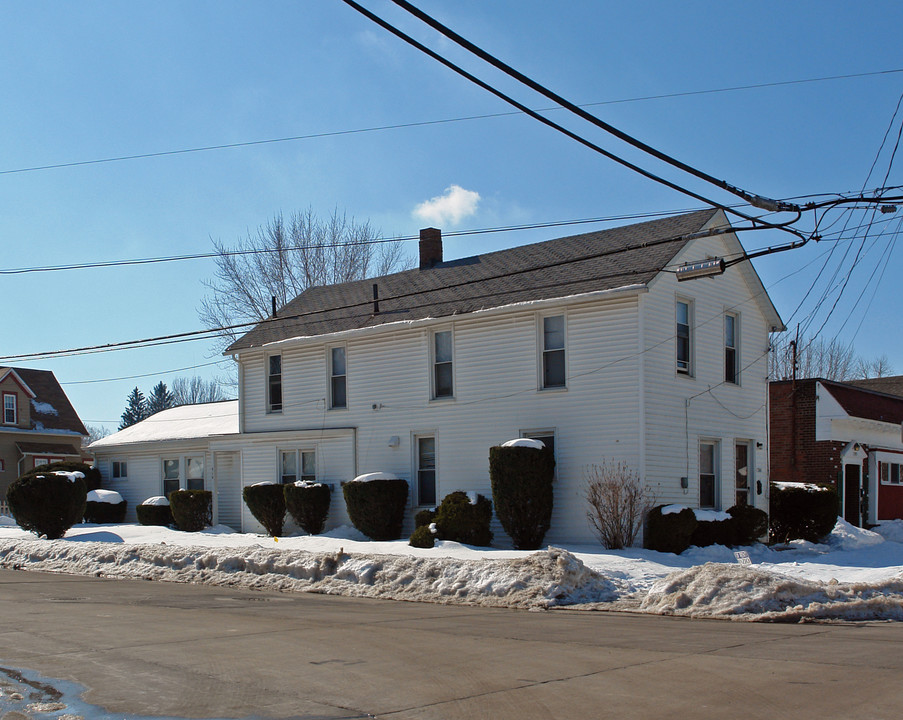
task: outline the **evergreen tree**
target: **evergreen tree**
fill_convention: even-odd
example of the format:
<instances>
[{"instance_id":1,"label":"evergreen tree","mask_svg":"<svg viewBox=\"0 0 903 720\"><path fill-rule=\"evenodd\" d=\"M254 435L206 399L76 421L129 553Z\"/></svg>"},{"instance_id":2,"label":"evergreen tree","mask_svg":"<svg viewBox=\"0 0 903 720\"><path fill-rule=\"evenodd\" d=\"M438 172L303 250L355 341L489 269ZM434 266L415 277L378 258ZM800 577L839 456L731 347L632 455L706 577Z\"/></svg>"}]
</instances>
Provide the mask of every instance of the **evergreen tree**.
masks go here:
<instances>
[{"instance_id":1,"label":"evergreen tree","mask_svg":"<svg viewBox=\"0 0 903 720\"><path fill-rule=\"evenodd\" d=\"M149 415L147 402L142 392L136 386L130 393L127 399L127 406L121 417L121 421L118 429L122 430L141 421Z\"/></svg>"},{"instance_id":2,"label":"evergreen tree","mask_svg":"<svg viewBox=\"0 0 903 720\"><path fill-rule=\"evenodd\" d=\"M175 406L175 401L173 393L167 389L166 383L160 381L152 390L147 399L147 416L153 415L161 411Z\"/></svg>"}]
</instances>

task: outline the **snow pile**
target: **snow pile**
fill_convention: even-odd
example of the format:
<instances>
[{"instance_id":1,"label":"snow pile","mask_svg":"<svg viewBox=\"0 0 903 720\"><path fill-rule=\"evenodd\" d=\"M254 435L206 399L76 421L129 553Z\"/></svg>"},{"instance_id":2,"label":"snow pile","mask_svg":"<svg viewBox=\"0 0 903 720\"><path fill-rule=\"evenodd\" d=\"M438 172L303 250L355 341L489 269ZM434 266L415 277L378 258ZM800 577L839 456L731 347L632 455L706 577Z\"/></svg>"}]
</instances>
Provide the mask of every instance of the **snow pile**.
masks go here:
<instances>
[{"instance_id":1,"label":"snow pile","mask_svg":"<svg viewBox=\"0 0 903 720\"><path fill-rule=\"evenodd\" d=\"M55 407L49 403L38 401L32 398L31 404L34 411L41 414L56 416L59 414Z\"/></svg>"},{"instance_id":2,"label":"snow pile","mask_svg":"<svg viewBox=\"0 0 903 720\"><path fill-rule=\"evenodd\" d=\"M694 508L685 505L675 504L671 504L661 508L661 515L676 514L686 509L692 509L697 521L702 522L708 522L725 521L731 519L731 515L727 512Z\"/></svg>"},{"instance_id":3,"label":"snow pile","mask_svg":"<svg viewBox=\"0 0 903 720\"><path fill-rule=\"evenodd\" d=\"M647 613L765 621L799 621L809 619L835 619L858 620L883 619L903 620L903 576L877 583L839 583L835 580L825 583L803 580L744 566L709 563L674 573L653 586L638 608Z\"/></svg>"},{"instance_id":4,"label":"snow pile","mask_svg":"<svg viewBox=\"0 0 903 720\"><path fill-rule=\"evenodd\" d=\"M898 543L903 543L903 520L892 520L888 521L882 521L879 525L874 528L874 532L878 533L888 541Z\"/></svg>"},{"instance_id":5,"label":"snow pile","mask_svg":"<svg viewBox=\"0 0 903 720\"><path fill-rule=\"evenodd\" d=\"M77 479L84 479L85 477L83 473L79 471L74 471L74 472L58 470L46 474L49 475L55 475L65 477L71 482L73 482ZM44 478L44 475L38 475L37 478Z\"/></svg>"},{"instance_id":6,"label":"snow pile","mask_svg":"<svg viewBox=\"0 0 903 720\"><path fill-rule=\"evenodd\" d=\"M845 550L854 550L884 543L885 539L881 534L854 526L842 518L838 517L836 524L827 539L828 544L835 548Z\"/></svg>"},{"instance_id":7,"label":"snow pile","mask_svg":"<svg viewBox=\"0 0 903 720\"><path fill-rule=\"evenodd\" d=\"M182 582L194 582L272 590L303 591L389 599L524 608L541 608L578 603L611 601L616 597L615 587L607 578L588 568L572 554L556 547L507 561L412 557L368 554L325 553L261 548L219 548L160 545L126 545L96 542L74 543L63 541L1 541L0 546L0 567L55 572L74 572L87 575Z\"/></svg>"},{"instance_id":8,"label":"snow pile","mask_svg":"<svg viewBox=\"0 0 903 720\"><path fill-rule=\"evenodd\" d=\"M145 499L140 505L163 506L167 506L170 504L168 500L165 496L155 496Z\"/></svg>"},{"instance_id":9,"label":"snow pile","mask_svg":"<svg viewBox=\"0 0 903 720\"><path fill-rule=\"evenodd\" d=\"M545 447L544 443L540 440L528 438L517 438L508 441L502 444L502 447L527 447L541 450Z\"/></svg>"},{"instance_id":10,"label":"snow pile","mask_svg":"<svg viewBox=\"0 0 903 720\"><path fill-rule=\"evenodd\" d=\"M112 504L120 504L123 500L120 494L115 491L100 489L92 490L87 493L87 502L98 502Z\"/></svg>"},{"instance_id":11,"label":"snow pile","mask_svg":"<svg viewBox=\"0 0 903 720\"><path fill-rule=\"evenodd\" d=\"M373 472L360 475L354 478L351 482L368 482L376 480L393 480L398 479L396 476L390 473L380 472Z\"/></svg>"},{"instance_id":12,"label":"snow pile","mask_svg":"<svg viewBox=\"0 0 903 720\"><path fill-rule=\"evenodd\" d=\"M809 492L818 492L830 490L828 489L830 488L811 483L805 483L781 481L771 482L772 486L780 490L787 490L798 489L805 490Z\"/></svg>"}]
</instances>

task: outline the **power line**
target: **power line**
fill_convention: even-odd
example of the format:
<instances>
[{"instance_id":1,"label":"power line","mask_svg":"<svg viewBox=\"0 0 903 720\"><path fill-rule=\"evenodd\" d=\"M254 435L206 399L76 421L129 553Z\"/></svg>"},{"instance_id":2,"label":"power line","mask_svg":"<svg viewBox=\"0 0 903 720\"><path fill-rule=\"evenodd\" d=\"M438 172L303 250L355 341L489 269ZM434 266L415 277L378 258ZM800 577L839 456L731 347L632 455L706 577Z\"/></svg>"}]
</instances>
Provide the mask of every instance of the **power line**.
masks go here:
<instances>
[{"instance_id":1,"label":"power line","mask_svg":"<svg viewBox=\"0 0 903 720\"><path fill-rule=\"evenodd\" d=\"M307 134L274 138L193 147L85 160L47 164L0 170L0 175L8 175L126 161L273 144L411 128L514 116L523 114L519 112L499 112L430 120ZM741 85L710 89L659 94L585 103L578 107L590 107L705 95L849 79L893 74L903 72L902 68L875 71ZM559 106L540 108L539 112L549 112L565 109Z\"/></svg>"}]
</instances>

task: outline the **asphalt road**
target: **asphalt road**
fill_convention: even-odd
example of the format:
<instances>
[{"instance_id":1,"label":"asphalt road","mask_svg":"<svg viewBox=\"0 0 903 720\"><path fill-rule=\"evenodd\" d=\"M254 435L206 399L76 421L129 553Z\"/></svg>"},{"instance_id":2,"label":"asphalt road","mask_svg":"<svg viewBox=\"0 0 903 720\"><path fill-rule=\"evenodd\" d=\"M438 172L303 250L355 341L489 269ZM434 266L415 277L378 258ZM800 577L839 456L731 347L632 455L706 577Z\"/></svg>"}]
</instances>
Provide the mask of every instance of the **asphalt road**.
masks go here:
<instances>
[{"instance_id":1,"label":"asphalt road","mask_svg":"<svg viewBox=\"0 0 903 720\"><path fill-rule=\"evenodd\" d=\"M86 701L117 712L184 717L363 718L490 718L494 720L538 718L744 718L898 718L903 704L903 624L884 623L783 625L738 623L581 611L532 612L251 591L218 587L84 577L0 570L0 666L27 669L87 686Z\"/></svg>"}]
</instances>

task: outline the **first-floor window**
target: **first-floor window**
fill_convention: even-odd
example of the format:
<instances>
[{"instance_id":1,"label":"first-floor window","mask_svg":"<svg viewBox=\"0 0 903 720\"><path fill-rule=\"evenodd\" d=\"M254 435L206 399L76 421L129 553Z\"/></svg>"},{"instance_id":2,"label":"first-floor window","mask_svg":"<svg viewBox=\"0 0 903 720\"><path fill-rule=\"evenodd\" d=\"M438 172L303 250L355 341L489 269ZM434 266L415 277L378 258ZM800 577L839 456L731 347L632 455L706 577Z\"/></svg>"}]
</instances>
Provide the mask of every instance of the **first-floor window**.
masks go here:
<instances>
[{"instance_id":1,"label":"first-floor window","mask_svg":"<svg viewBox=\"0 0 903 720\"><path fill-rule=\"evenodd\" d=\"M717 443L713 441L701 441L699 447L699 476L700 508L706 508L717 509L718 492L717 455Z\"/></svg>"},{"instance_id":2,"label":"first-floor window","mask_svg":"<svg viewBox=\"0 0 903 720\"><path fill-rule=\"evenodd\" d=\"M879 476L882 484L892 484L899 485L903 479L903 464L886 462L881 462L879 465Z\"/></svg>"},{"instance_id":3,"label":"first-floor window","mask_svg":"<svg viewBox=\"0 0 903 720\"><path fill-rule=\"evenodd\" d=\"M180 485L180 458L173 459L163 459L163 494L168 497L170 493L179 489Z\"/></svg>"},{"instance_id":4,"label":"first-floor window","mask_svg":"<svg viewBox=\"0 0 903 720\"><path fill-rule=\"evenodd\" d=\"M751 474L750 469L750 444L746 442L737 442L735 446L735 494L736 492L735 504L739 506L750 505Z\"/></svg>"},{"instance_id":5,"label":"first-floor window","mask_svg":"<svg viewBox=\"0 0 903 720\"><path fill-rule=\"evenodd\" d=\"M282 484L291 484L299 480L310 482L316 482L316 451L294 450L280 452L280 474L279 479Z\"/></svg>"},{"instance_id":6,"label":"first-floor window","mask_svg":"<svg viewBox=\"0 0 903 720\"><path fill-rule=\"evenodd\" d=\"M190 457L186 458L186 489L191 490L204 490L204 456Z\"/></svg>"},{"instance_id":7,"label":"first-floor window","mask_svg":"<svg viewBox=\"0 0 903 720\"><path fill-rule=\"evenodd\" d=\"M112 460L112 479L126 479L128 476L127 461L120 461Z\"/></svg>"},{"instance_id":8,"label":"first-floor window","mask_svg":"<svg viewBox=\"0 0 903 720\"><path fill-rule=\"evenodd\" d=\"M417 465L417 503L421 506L435 506L437 497L436 486L436 439L432 436L419 436L416 441Z\"/></svg>"}]
</instances>

